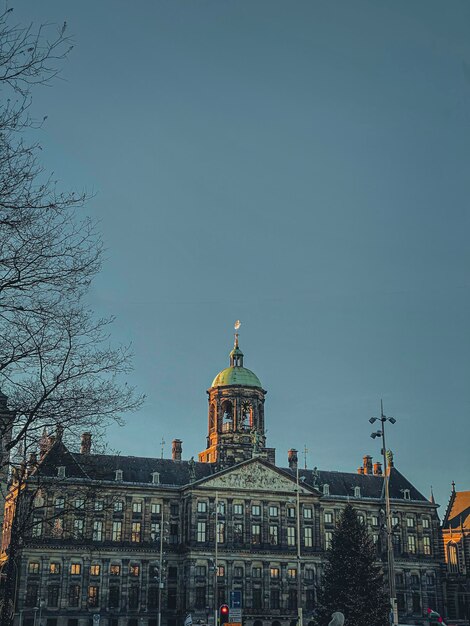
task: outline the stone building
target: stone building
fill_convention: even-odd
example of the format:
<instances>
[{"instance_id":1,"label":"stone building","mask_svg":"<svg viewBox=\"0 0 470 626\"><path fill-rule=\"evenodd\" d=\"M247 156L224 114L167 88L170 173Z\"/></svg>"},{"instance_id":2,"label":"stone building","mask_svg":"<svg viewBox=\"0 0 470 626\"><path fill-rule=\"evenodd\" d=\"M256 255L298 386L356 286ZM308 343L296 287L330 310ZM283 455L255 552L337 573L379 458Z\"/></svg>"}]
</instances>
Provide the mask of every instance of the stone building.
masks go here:
<instances>
[{"instance_id":1,"label":"stone building","mask_svg":"<svg viewBox=\"0 0 470 626\"><path fill-rule=\"evenodd\" d=\"M445 582L447 606L446 613L452 620L461 620L468 624L470 617L470 491L455 491L455 483L452 483L452 492L442 525L442 531L446 569Z\"/></svg>"},{"instance_id":2,"label":"stone building","mask_svg":"<svg viewBox=\"0 0 470 626\"><path fill-rule=\"evenodd\" d=\"M266 447L265 392L256 374L245 368L237 336L228 367L218 374L208 391L208 442L198 461L182 459L182 440L174 439L171 459L92 454L90 434L84 434L80 453L69 450L60 436L50 437L38 460L31 459L27 491L31 493L31 527L18 559L17 624L24 626L51 626L87 626L97 614L103 626L159 626L180 626L189 611L194 623L213 623L214 609L229 600L231 591L241 590L243 605L243 623L249 626L291 626L296 623L298 606L302 606L305 626L309 625L315 608L323 561L338 517L347 502L352 503L377 544L377 558L385 561L384 481L381 464L366 455L358 471L349 473L298 468L297 451L289 450L286 467L276 466L275 449ZM435 503L428 501L391 462L390 481L398 606L400 616L419 620L428 606L442 610L443 601L440 577L439 522ZM14 489L6 503L2 553L5 559L15 508Z\"/></svg>"}]
</instances>

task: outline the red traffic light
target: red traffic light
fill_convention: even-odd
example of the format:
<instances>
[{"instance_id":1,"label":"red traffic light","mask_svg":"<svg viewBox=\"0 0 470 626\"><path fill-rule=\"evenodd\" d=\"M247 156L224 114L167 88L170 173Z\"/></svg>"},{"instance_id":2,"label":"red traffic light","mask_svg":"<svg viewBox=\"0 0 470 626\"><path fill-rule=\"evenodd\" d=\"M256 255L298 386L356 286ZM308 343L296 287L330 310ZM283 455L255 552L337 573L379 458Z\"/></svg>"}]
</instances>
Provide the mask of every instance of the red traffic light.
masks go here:
<instances>
[{"instance_id":1,"label":"red traffic light","mask_svg":"<svg viewBox=\"0 0 470 626\"><path fill-rule=\"evenodd\" d=\"M221 615L225 615L229 613L229 609L228 605L221 605L220 610Z\"/></svg>"},{"instance_id":2,"label":"red traffic light","mask_svg":"<svg viewBox=\"0 0 470 626\"><path fill-rule=\"evenodd\" d=\"M220 606L219 611L219 622L220 626L227 623L229 620L229 609L228 605L224 604Z\"/></svg>"}]
</instances>

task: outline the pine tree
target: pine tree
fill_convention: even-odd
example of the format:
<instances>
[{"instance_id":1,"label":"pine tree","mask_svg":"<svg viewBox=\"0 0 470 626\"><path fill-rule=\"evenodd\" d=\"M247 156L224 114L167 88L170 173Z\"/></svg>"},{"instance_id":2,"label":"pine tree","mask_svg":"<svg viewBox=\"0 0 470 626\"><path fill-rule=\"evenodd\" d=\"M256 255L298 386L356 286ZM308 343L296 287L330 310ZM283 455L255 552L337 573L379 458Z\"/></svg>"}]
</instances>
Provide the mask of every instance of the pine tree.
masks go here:
<instances>
[{"instance_id":1,"label":"pine tree","mask_svg":"<svg viewBox=\"0 0 470 626\"><path fill-rule=\"evenodd\" d=\"M377 552L372 540L364 524L359 521L353 507L348 504L344 510L332 538L331 548L327 551L327 558L324 570L323 586L319 593L319 605L317 616L319 626L327 626L334 611L344 612L346 626L387 626L389 622L390 603L385 587L381 568L377 561Z\"/></svg>"}]
</instances>

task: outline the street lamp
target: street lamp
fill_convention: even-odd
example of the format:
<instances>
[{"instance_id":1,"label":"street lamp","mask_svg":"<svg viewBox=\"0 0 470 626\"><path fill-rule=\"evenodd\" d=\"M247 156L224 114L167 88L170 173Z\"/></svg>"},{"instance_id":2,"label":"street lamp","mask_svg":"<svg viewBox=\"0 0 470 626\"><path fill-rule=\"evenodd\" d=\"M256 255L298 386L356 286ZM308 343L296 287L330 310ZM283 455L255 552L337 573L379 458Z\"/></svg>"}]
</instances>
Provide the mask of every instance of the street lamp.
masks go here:
<instances>
[{"instance_id":1,"label":"street lamp","mask_svg":"<svg viewBox=\"0 0 470 626\"><path fill-rule=\"evenodd\" d=\"M377 421L381 421L381 429L370 434L371 438L375 439L381 437L382 441L382 449L384 472L385 500L386 506L387 538L387 546L389 589L390 599L393 615L393 625L396 626L398 623L398 616L395 584L394 561L392 538L392 525L389 486L389 472L387 462L387 456L385 436L385 422L396 423L396 418L385 416L383 410L383 403L381 399L381 414L379 418L372 417L368 420L372 425Z\"/></svg>"}]
</instances>

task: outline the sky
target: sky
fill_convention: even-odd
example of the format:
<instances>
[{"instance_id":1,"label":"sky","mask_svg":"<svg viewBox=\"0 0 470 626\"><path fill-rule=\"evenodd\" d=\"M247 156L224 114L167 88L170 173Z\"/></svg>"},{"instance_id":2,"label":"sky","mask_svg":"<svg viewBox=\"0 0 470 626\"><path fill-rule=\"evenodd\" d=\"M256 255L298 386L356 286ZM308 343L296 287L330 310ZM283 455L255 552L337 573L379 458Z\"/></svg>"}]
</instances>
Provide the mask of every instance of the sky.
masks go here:
<instances>
[{"instance_id":1,"label":"sky","mask_svg":"<svg viewBox=\"0 0 470 626\"><path fill-rule=\"evenodd\" d=\"M53 86L35 90L33 112L48 119L36 137L41 142L43 163L65 189L85 189L93 195L84 211L97 220L106 246L106 262L89 295L96 314L116 315L112 341L132 345L135 356L130 380L147 398L142 409L108 431L110 447L127 455L160 456L163 437L165 456L170 456L172 438L183 439L183 459L204 450L207 431L207 389L218 372L228 365L235 320L241 319L240 340L246 366L255 372L268 392L265 409L268 445L277 448L277 464L287 466L287 449L308 447L307 464L325 470L356 471L364 454L380 457L380 444L370 438L369 417L379 415L382 397L385 413L397 419L387 430L387 444L394 452L396 466L428 497L431 485L444 513L453 479L460 490L470 489L469 425L470 281L469 211L470 103L470 5L467 1L297 0L181 0L127 1L8 0L18 22L66 24L75 45Z\"/></svg>"}]
</instances>

